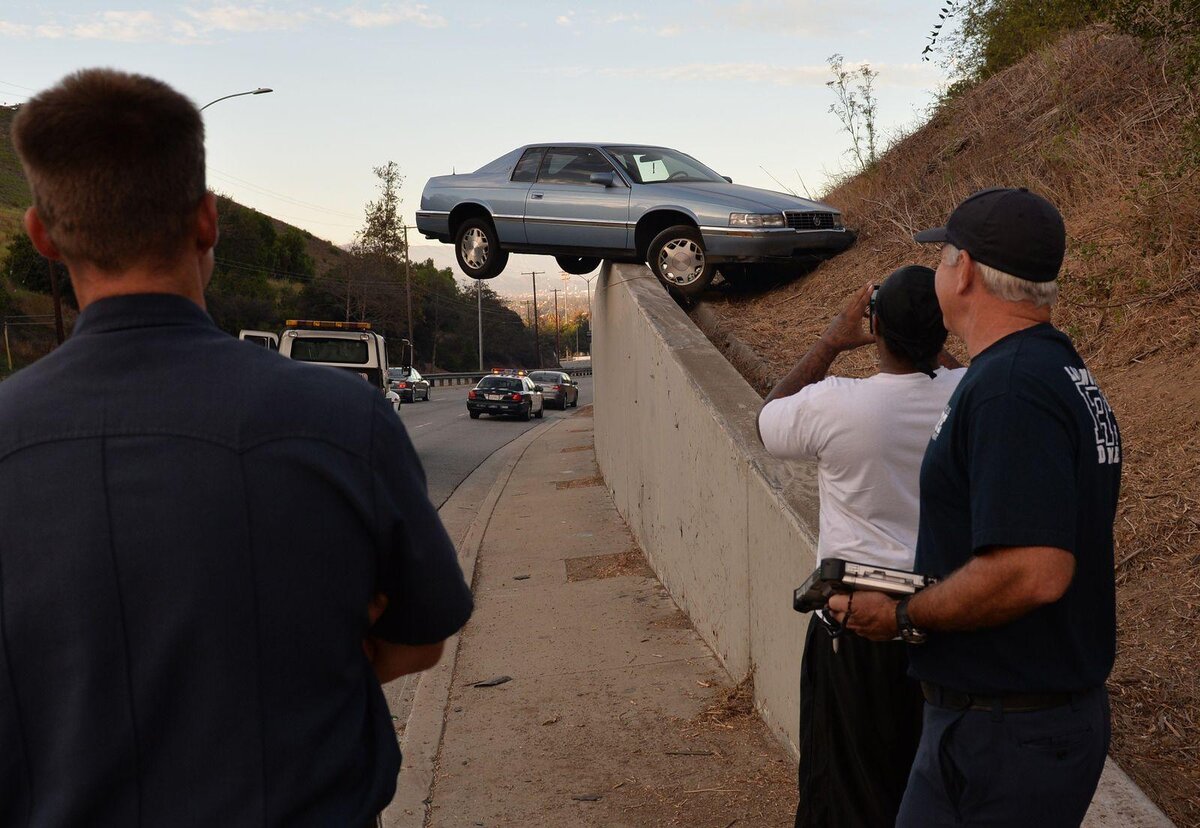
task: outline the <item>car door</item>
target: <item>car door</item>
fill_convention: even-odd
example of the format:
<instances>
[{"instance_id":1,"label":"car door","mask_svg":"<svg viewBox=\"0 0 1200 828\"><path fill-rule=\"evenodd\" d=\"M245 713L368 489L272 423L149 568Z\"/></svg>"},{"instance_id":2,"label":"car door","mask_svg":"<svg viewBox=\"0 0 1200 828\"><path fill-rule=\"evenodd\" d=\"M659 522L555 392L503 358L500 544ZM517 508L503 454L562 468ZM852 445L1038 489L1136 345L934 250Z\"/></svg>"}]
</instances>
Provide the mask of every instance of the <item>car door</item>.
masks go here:
<instances>
[{"instance_id":1,"label":"car door","mask_svg":"<svg viewBox=\"0 0 1200 828\"><path fill-rule=\"evenodd\" d=\"M547 247L592 248L619 250L627 249L630 232L628 227L630 190L620 175L598 149L587 147L552 147L545 153L535 182L527 194L525 214L525 232L529 243ZM593 173L610 173L614 184L610 187L589 181Z\"/></svg>"}]
</instances>

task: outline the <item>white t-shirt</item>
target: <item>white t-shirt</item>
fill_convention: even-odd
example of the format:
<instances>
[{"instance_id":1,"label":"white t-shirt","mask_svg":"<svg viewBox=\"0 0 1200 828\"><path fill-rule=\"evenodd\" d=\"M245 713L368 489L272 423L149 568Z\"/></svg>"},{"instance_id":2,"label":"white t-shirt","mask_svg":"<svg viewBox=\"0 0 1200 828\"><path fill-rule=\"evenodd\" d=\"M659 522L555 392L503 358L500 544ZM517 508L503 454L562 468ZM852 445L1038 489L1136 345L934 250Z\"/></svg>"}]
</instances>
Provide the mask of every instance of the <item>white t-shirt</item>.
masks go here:
<instances>
[{"instance_id":1,"label":"white t-shirt","mask_svg":"<svg viewBox=\"0 0 1200 828\"><path fill-rule=\"evenodd\" d=\"M879 374L863 379L832 377L805 387L792 396L771 401L759 414L759 428L766 450L778 458L817 460L820 501L818 561L831 556L911 571L913 566L919 514L919 473L925 449L951 395L966 369L942 369L931 379L926 373Z\"/></svg>"}]
</instances>

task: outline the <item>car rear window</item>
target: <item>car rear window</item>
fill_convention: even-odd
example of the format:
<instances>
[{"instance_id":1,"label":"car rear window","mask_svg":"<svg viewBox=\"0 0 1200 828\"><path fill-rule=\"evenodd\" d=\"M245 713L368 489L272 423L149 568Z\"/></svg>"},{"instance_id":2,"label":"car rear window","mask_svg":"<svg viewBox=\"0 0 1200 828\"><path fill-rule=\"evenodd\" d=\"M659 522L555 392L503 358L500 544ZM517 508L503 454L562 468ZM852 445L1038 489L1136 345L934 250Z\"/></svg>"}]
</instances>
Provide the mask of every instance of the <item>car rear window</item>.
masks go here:
<instances>
[{"instance_id":1,"label":"car rear window","mask_svg":"<svg viewBox=\"0 0 1200 828\"><path fill-rule=\"evenodd\" d=\"M533 182L536 178L545 148L531 148L526 150L514 170L511 180L515 182Z\"/></svg>"},{"instance_id":2,"label":"car rear window","mask_svg":"<svg viewBox=\"0 0 1200 828\"><path fill-rule=\"evenodd\" d=\"M529 378L535 382L540 383L556 383L560 382L560 375L552 372L535 372L529 375Z\"/></svg>"},{"instance_id":3,"label":"car rear window","mask_svg":"<svg viewBox=\"0 0 1200 828\"><path fill-rule=\"evenodd\" d=\"M301 361L358 365L366 365L369 361L368 343L363 340L357 340L338 338L298 337L292 343L290 355L293 360Z\"/></svg>"},{"instance_id":4,"label":"car rear window","mask_svg":"<svg viewBox=\"0 0 1200 828\"><path fill-rule=\"evenodd\" d=\"M523 391L522 382L518 379L499 377L485 377L479 383L478 388L488 390L498 390Z\"/></svg>"}]
</instances>

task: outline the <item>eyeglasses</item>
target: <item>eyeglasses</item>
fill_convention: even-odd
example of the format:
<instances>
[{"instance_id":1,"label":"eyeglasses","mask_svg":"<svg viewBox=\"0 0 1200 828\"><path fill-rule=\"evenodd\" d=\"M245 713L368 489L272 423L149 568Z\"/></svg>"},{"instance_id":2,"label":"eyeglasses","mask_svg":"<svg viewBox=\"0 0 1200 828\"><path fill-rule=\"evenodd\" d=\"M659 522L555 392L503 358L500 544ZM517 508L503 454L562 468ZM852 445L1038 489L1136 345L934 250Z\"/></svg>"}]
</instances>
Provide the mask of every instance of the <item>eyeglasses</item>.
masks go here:
<instances>
[{"instance_id":1,"label":"eyeglasses","mask_svg":"<svg viewBox=\"0 0 1200 828\"><path fill-rule=\"evenodd\" d=\"M864 312L864 316L868 321L869 332L874 335L874 320L876 313L877 299L880 289L880 285L875 285L872 290L867 307Z\"/></svg>"}]
</instances>

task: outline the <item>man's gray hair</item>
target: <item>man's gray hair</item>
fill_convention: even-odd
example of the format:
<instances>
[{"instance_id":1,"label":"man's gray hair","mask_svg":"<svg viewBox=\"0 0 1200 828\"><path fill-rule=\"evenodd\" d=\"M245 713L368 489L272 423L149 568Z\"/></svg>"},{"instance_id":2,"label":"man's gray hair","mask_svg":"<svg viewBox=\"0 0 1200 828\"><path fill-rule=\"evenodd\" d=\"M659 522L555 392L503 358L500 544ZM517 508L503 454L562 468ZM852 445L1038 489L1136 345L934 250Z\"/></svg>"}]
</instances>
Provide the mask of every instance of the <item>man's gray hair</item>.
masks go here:
<instances>
[{"instance_id":1,"label":"man's gray hair","mask_svg":"<svg viewBox=\"0 0 1200 828\"><path fill-rule=\"evenodd\" d=\"M1056 303L1058 296L1058 285L1057 280L1046 282L1035 282L1010 275L978 261L973 261L988 291L1000 299L1013 302L1032 302L1035 307L1051 307ZM961 250L948 242L943 249L944 262L952 266L957 264Z\"/></svg>"}]
</instances>

